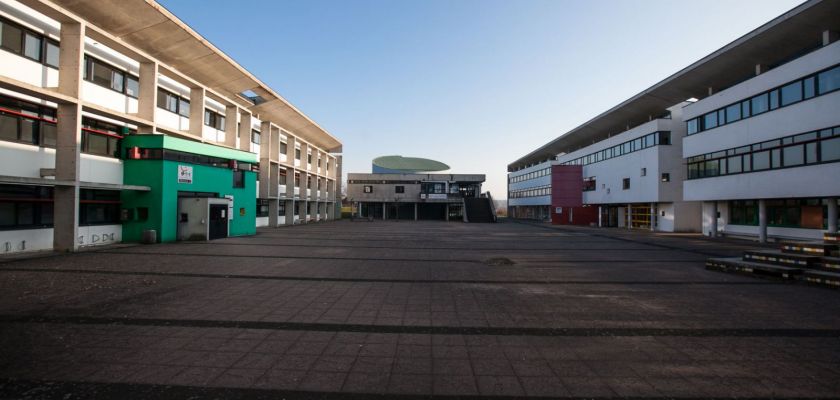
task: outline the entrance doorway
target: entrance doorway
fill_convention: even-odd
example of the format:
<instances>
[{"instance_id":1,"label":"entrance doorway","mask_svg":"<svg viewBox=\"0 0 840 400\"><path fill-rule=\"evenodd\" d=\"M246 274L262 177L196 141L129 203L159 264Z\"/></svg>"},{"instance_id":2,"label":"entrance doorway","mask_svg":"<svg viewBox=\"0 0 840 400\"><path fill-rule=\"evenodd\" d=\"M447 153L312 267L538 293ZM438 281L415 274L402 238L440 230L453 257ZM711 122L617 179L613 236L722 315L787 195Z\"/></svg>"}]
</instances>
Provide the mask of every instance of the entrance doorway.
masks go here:
<instances>
[{"instance_id":1,"label":"entrance doorway","mask_svg":"<svg viewBox=\"0 0 840 400\"><path fill-rule=\"evenodd\" d=\"M228 236L228 206L224 204L209 204L209 226L208 239L211 240L219 238L224 238Z\"/></svg>"}]
</instances>

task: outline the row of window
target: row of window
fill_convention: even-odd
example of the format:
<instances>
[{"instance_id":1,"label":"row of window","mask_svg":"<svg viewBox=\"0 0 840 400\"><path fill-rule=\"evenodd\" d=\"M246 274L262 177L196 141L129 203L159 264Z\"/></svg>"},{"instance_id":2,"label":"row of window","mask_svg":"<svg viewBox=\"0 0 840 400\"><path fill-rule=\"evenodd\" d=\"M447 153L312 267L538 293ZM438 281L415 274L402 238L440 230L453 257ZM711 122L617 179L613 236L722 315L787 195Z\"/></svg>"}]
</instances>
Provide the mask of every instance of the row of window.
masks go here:
<instances>
[{"instance_id":1,"label":"row of window","mask_svg":"<svg viewBox=\"0 0 840 400\"><path fill-rule=\"evenodd\" d=\"M814 229L827 229L827 211L828 201L838 201L823 199L778 199L774 200L765 200L768 226ZM759 225L758 201L754 200L729 201L729 223L735 225Z\"/></svg>"},{"instance_id":2,"label":"row of window","mask_svg":"<svg viewBox=\"0 0 840 400\"><path fill-rule=\"evenodd\" d=\"M52 108L0 95L0 140L18 142L46 147L56 147L56 110ZM113 157L118 157L120 142L123 135L133 133L129 128L101 121L84 116L82 120L81 151L85 153Z\"/></svg>"},{"instance_id":3,"label":"row of window","mask_svg":"<svg viewBox=\"0 0 840 400\"><path fill-rule=\"evenodd\" d=\"M637 151L659 145L671 145L670 131L658 131L643 136L633 140L622 143L600 151L565 162L561 165L587 165L607 160L612 158L619 157Z\"/></svg>"},{"instance_id":4,"label":"row of window","mask_svg":"<svg viewBox=\"0 0 840 400\"><path fill-rule=\"evenodd\" d=\"M123 70L98 59L86 55L84 61L83 79L98 85L115 91L130 97L139 98L139 77L130 74Z\"/></svg>"},{"instance_id":5,"label":"row of window","mask_svg":"<svg viewBox=\"0 0 840 400\"><path fill-rule=\"evenodd\" d=\"M0 230L14 230L48 228L53 226L54 211L53 196L53 188L42 186L0 185ZM81 189L80 193L78 222L80 226L84 226L120 223L120 191Z\"/></svg>"},{"instance_id":6,"label":"row of window","mask_svg":"<svg viewBox=\"0 0 840 400\"><path fill-rule=\"evenodd\" d=\"M41 34L26 28L5 18L0 17L0 48L43 64L50 67L59 68L59 43Z\"/></svg>"},{"instance_id":7,"label":"row of window","mask_svg":"<svg viewBox=\"0 0 840 400\"><path fill-rule=\"evenodd\" d=\"M149 160L162 160L199 165L231 169L242 171L249 171L258 172L260 167L256 164L252 164L223 158L177 151L168 149L146 148L128 148L126 151L126 159Z\"/></svg>"},{"instance_id":8,"label":"row of window","mask_svg":"<svg viewBox=\"0 0 840 400\"><path fill-rule=\"evenodd\" d=\"M546 196L551 195L551 187L552 186L548 185L534 188L523 189L517 190L511 190L509 193L509 198L524 198L531 197Z\"/></svg>"},{"instance_id":9,"label":"row of window","mask_svg":"<svg viewBox=\"0 0 840 400\"><path fill-rule=\"evenodd\" d=\"M834 91L840 89L840 66L836 66L829 69L809 75L805 77L767 91L754 96L726 106L693 119L686 121L687 127L687 135L691 135L757 115Z\"/></svg>"},{"instance_id":10,"label":"row of window","mask_svg":"<svg viewBox=\"0 0 840 400\"><path fill-rule=\"evenodd\" d=\"M182 116L188 118L190 115L190 104L189 100L162 88L158 88L157 103L157 107Z\"/></svg>"},{"instance_id":11,"label":"row of window","mask_svg":"<svg viewBox=\"0 0 840 400\"><path fill-rule=\"evenodd\" d=\"M795 135L764 142L687 158L688 179L695 179L760 171L840 161L840 127L834 127Z\"/></svg>"},{"instance_id":12,"label":"row of window","mask_svg":"<svg viewBox=\"0 0 840 400\"><path fill-rule=\"evenodd\" d=\"M510 183L516 183L538 178L545 176L549 176L551 173L551 167L546 168L535 171L529 173L510 177L509 180Z\"/></svg>"}]
</instances>

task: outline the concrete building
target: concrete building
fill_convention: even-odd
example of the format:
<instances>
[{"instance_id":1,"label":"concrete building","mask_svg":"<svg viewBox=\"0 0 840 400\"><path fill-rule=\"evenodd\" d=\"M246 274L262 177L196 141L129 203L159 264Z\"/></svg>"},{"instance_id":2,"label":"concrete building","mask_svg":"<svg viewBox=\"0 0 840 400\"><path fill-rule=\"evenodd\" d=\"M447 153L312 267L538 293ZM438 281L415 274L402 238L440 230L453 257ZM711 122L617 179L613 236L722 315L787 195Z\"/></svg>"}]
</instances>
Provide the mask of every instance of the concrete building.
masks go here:
<instances>
[{"instance_id":1,"label":"concrete building","mask_svg":"<svg viewBox=\"0 0 840 400\"><path fill-rule=\"evenodd\" d=\"M278 94L154 1L2 0L0 8L0 253L52 249L71 252L83 246L140 240L144 231L155 230L158 242L183 238L200 239L253 234L257 226L272 226L336 218L341 178L341 143Z\"/></svg>"},{"instance_id":2,"label":"concrete building","mask_svg":"<svg viewBox=\"0 0 840 400\"><path fill-rule=\"evenodd\" d=\"M552 219L554 223L598 224L602 226L623 226L670 231L699 230L708 235L736 235L760 238L819 238L823 230L836 231L840 186L835 178L840 171L840 111L840 45L837 40L840 29L840 2L811 0L795 8L543 146L509 165L509 214L514 217Z\"/></svg>"},{"instance_id":3,"label":"concrete building","mask_svg":"<svg viewBox=\"0 0 840 400\"><path fill-rule=\"evenodd\" d=\"M347 201L354 205L356 217L373 219L414 220L436 220L474 222L487 222L494 219L490 195L481 191L481 185L485 180L485 175L469 174L452 174L430 173L449 170L447 165L437 161L419 158L396 156L386 156L375 159L372 166L373 173L348 173ZM390 171L384 173L376 171Z\"/></svg>"}]
</instances>

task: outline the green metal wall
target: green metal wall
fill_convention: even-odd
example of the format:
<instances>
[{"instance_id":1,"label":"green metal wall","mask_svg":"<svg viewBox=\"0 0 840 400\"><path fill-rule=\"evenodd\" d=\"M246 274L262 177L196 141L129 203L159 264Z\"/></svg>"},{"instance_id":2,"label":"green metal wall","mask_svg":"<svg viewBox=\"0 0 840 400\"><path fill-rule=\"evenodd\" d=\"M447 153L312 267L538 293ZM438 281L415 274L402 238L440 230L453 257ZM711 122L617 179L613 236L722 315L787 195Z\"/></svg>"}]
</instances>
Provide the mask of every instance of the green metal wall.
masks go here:
<instances>
[{"instance_id":1,"label":"green metal wall","mask_svg":"<svg viewBox=\"0 0 840 400\"><path fill-rule=\"evenodd\" d=\"M139 241L144 230L153 229L158 231L158 241L164 242L177 240L177 207L179 191L204 192L218 193L220 197L231 194L234 198L233 219L229 225L229 236L251 235L256 233L256 172L245 171L244 188L233 188L233 169L162 160L136 160L126 159L124 163L124 183L128 185L150 186L151 192L123 191L122 198L122 208L134 210L134 219L123 222L123 242ZM163 148L204 155L234 159L244 162L257 163L256 154L159 135L130 135L123 140L123 147ZM178 183L178 165L188 165L193 167L192 183ZM140 221L136 212L138 207L148 207L148 219Z\"/></svg>"}]
</instances>

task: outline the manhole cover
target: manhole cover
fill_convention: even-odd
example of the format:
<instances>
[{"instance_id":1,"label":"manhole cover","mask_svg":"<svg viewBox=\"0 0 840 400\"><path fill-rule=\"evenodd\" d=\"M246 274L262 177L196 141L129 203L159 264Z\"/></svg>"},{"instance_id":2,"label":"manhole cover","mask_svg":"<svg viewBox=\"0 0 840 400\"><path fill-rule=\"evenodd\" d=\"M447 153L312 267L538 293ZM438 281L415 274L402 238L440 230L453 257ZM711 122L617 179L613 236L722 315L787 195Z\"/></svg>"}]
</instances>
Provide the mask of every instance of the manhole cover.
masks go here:
<instances>
[{"instance_id":1,"label":"manhole cover","mask_svg":"<svg viewBox=\"0 0 840 400\"><path fill-rule=\"evenodd\" d=\"M489 265L495 266L510 265L514 265L515 263L511 260L509 258L503 257L495 257L497 258L492 258L485 260L485 263Z\"/></svg>"}]
</instances>

